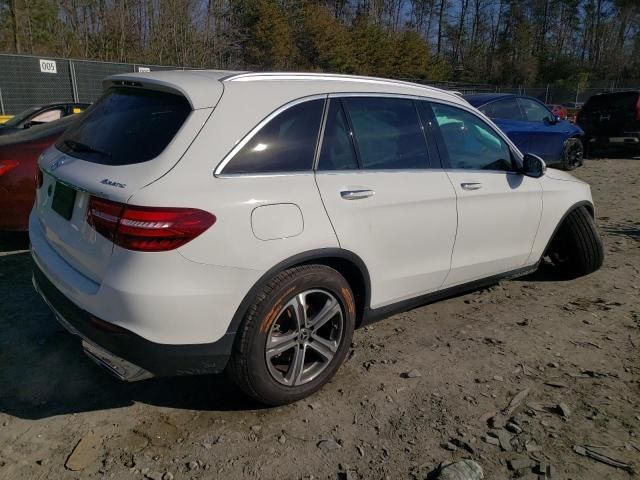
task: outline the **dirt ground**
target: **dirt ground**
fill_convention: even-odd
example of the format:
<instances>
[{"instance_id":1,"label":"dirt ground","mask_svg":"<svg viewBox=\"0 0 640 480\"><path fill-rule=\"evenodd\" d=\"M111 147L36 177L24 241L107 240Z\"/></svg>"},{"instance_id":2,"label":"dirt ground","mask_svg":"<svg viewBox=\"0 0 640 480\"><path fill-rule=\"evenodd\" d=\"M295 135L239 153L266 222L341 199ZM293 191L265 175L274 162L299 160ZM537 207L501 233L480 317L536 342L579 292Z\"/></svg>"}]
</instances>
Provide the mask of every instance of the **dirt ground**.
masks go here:
<instances>
[{"instance_id":1,"label":"dirt ground","mask_svg":"<svg viewBox=\"0 0 640 480\"><path fill-rule=\"evenodd\" d=\"M0 479L146 478L379 479L422 479L441 462L470 457L481 464L488 479L539 478L530 472L549 465L552 479L596 480L633 478L633 474L576 454L576 444L640 468L640 159L590 160L575 174L592 184L598 225L605 242L605 265L598 273L570 282L555 281L544 270L534 275L404 313L356 332L351 355L334 380L314 397L283 408L264 409L248 401L222 376L156 379L128 385L113 379L83 355L79 342L57 324L30 284L31 261L22 238L5 239L0 259ZM511 415L513 423L500 429L503 417L488 418L507 407L514 396L528 388L528 395ZM523 460L521 470L510 470L509 460Z\"/></svg>"}]
</instances>

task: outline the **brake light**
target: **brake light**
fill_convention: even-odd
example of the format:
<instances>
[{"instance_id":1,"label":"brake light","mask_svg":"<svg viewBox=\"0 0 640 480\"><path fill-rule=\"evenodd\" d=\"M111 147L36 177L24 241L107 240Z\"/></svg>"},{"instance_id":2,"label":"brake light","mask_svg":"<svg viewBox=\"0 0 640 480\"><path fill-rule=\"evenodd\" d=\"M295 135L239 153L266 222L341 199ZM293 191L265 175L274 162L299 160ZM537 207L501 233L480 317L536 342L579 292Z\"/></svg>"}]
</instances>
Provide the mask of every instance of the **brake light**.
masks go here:
<instances>
[{"instance_id":1,"label":"brake light","mask_svg":"<svg viewBox=\"0 0 640 480\"><path fill-rule=\"evenodd\" d=\"M636 103L636 120L639 121L640 121L640 94Z\"/></svg>"},{"instance_id":2,"label":"brake light","mask_svg":"<svg viewBox=\"0 0 640 480\"><path fill-rule=\"evenodd\" d=\"M39 167L38 169L37 167L35 180L36 184L36 189L40 189L42 187L44 179L42 170Z\"/></svg>"},{"instance_id":3,"label":"brake light","mask_svg":"<svg viewBox=\"0 0 640 480\"><path fill-rule=\"evenodd\" d=\"M115 242L115 236L120 218L124 205L120 203L107 200L92 196L89 200L87 211L87 223L93 227L98 233L110 240Z\"/></svg>"},{"instance_id":4,"label":"brake light","mask_svg":"<svg viewBox=\"0 0 640 480\"><path fill-rule=\"evenodd\" d=\"M0 176L1 176L7 173L19 165L19 162L14 160L0 160Z\"/></svg>"},{"instance_id":5,"label":"brake light","mask_svg":"<svg viewBox=\"0 0 640 480\"><path fill-rule=\"evenodd\" d=\"M87 213L87 223L93 227L96 231L122 248L132 250L154 252L171 250L180 247L200 235L215 223L216 217L210 213L198 209L169 207L167 208L132 206L95 197L90 197Z\"/></svg>"}]
</instances>

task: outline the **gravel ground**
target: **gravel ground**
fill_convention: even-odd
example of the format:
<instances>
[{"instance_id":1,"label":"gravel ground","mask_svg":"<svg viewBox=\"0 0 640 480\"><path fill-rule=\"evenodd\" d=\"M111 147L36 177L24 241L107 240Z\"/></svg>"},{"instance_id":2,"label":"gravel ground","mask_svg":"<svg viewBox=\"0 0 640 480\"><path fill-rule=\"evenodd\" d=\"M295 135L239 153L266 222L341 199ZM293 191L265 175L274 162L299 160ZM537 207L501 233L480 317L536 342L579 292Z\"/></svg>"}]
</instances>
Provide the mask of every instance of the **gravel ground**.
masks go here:
<instances>
[{"instance_id":1,"label":"gravel ground","mask_svg":"<svg viewBox=\"0 0 640 480\"><path fill-rule=\"evenodd\" d=\"M4 238L0 258L0 479L126 478L401 479L422 479L442 461L470 458L481 464L488 479L514 478L548 466L552 479L633 479L633 474L580 455L573 449L578 445L640 468L640 160L591 160L575 174L592 184L599 229L605 240L605 266L594 275L569 282L554 281L544 270L534 275L400 314L355 333L352 355L332 382L312 398L283 408L264 409L248 401L222 376L147 380L136 384L123 384L107 375L84 356L77 340L63 331L30 286L31 262L22 237ZM511 414L501 414L517 394L527 395Z\"/></svg>"}]
</instances>

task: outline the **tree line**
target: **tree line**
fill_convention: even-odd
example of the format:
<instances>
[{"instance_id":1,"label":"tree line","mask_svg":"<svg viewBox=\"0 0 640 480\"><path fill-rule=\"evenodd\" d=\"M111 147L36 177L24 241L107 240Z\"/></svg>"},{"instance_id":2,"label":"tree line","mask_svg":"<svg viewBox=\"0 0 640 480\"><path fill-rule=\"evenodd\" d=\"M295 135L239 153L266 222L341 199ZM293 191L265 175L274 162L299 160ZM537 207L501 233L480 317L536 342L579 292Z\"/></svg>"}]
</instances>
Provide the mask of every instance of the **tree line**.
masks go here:
<instances>
[{"instance_id":1,"label":"tree line","mask_svg":"<svg viewBox=\"0 0 640 480\"><path fill-rule=\"evenodd\" d=\"M331 71L428 81L445 80L525 86L544 83L578 85L596 81L622 82L640 78L640 0L0 0L0 52L45 55L122 62L227 69Z\"/></svg>"}]
</instances>

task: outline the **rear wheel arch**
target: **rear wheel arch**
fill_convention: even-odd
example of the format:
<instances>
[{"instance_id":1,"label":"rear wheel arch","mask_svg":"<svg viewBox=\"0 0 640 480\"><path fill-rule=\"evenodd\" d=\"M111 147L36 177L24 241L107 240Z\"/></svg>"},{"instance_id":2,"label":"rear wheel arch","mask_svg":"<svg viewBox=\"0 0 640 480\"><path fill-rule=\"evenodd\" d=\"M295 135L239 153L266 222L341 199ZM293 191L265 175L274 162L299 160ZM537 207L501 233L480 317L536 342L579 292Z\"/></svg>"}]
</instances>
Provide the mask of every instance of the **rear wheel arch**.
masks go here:
<instances>
[{"instance_id":1,"label":"rear wheel arch","mask_svg":"<svg viewBox=\"0 0 640 480\"><path fill-rule=\"evenodd\" d=\"M348 250L337 248L323 248L300 253L286 259L275 265L262 275L245 296L236 311L227 330L227 333L237 333L248 309L261 289L277 275L284 270L304 265L322 265L332 268L342 275L348 283L355 298L356 308L356 328L361 325L365 310L369 306L371 289L369 272L363 260L356 254Z\"/></svg>"}]
</instances>

